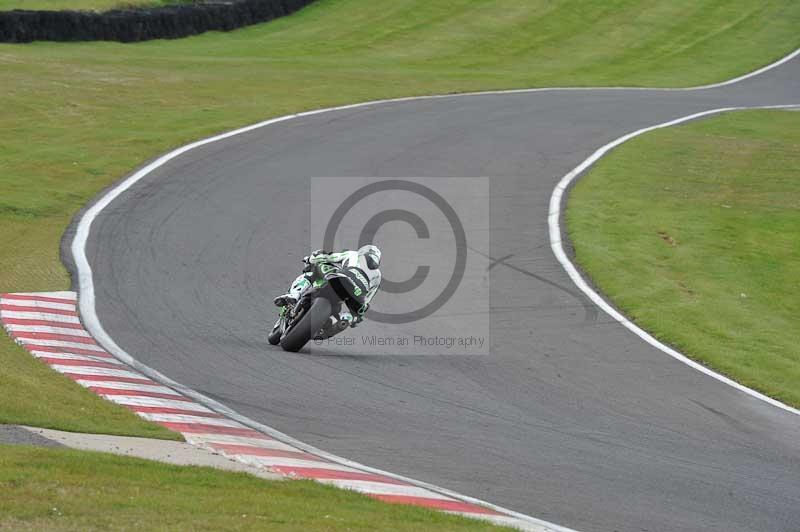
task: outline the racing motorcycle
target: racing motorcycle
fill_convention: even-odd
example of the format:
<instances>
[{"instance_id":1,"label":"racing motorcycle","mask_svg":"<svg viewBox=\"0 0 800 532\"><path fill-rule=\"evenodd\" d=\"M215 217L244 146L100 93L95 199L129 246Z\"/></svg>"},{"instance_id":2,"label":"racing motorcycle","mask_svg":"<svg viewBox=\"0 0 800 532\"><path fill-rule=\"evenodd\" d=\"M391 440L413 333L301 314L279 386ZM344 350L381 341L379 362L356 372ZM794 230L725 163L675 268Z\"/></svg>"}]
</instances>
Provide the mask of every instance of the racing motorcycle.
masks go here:
<instances>
[{"instance_id":1,"label":"racing motorcycle","mask_svg":"<svg viewBox=\"0 0 800 532\"><path fill-rule=\"evenodd\" d=\"M329 318L338 314L343 303L355 308L360 307L366 294L354 279L351 272L328 262L309 266L315 274L312 288L294 304L282 307L278 320L268 337L269 343L273 345L280 344L285 351L297 352L310 340L328 338L350 326L350 322L342 320L330 320Z\"/></svg>"}]
</instances>

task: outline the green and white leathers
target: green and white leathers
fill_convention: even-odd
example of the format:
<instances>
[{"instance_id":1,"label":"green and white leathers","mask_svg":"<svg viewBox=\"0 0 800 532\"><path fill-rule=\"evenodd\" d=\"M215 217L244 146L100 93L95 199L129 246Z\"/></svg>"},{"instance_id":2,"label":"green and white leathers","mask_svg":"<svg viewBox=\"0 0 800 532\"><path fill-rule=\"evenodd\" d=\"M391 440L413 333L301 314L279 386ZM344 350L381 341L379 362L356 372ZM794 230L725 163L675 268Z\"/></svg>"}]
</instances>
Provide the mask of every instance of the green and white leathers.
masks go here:
<instances>
[{"instance_id":1,"label":"green and white leathers","mask_svg":"<svg viewBox=\"0 0 800 532\"><path fill-rule=\"evenodd\" d=\"M347 250L336 253L325 253L318 250L303 260L309 264L331 263L347 271L363 286L364 293L361 307L357 310L358 315L354 321L352 314L345 309L340 312L339 319L356 323L362 319L378 289L381 281L380 263L381 253L377 246L367 245L356 250ZM298 301L307 291L313 287L315 281L313 272L305 272L296 278L292 284L287 295L294 301Z\"/></svg>"}]
</instances>

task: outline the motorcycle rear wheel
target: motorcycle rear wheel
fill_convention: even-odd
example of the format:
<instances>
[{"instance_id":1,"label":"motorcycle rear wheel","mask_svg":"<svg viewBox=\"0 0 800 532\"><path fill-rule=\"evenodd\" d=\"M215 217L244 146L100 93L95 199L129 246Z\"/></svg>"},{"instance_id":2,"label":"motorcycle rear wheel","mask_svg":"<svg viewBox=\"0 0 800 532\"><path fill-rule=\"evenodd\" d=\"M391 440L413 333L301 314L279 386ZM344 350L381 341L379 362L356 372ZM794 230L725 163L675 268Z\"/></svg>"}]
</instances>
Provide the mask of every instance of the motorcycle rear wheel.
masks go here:
<instances>
[{"instance_id":1,"label":"motorcycle rear wheel","mask_svg":"<svg viewBox=\"0 0 800 532\"><path fill-rule=\"evenodd\" d=\"M281 333L280 328L269 333L268 338L268 342L272 345L278 345L280 342L281 337Z\"/></svg>"},{"instance_id":2,"label":"motorcycle rear wheel","mask_svg":"<svg viewBox=\"0 0 800 532\"><path fill-rule=\"evenodd\" d=\"M311 306L293 327L286 332L280 340L280 344L283 349L290 352L298 352L320 330L331 315L332 309L330 302L325 297L319 297L313 301Z\"/></svg>"}]
</instances>

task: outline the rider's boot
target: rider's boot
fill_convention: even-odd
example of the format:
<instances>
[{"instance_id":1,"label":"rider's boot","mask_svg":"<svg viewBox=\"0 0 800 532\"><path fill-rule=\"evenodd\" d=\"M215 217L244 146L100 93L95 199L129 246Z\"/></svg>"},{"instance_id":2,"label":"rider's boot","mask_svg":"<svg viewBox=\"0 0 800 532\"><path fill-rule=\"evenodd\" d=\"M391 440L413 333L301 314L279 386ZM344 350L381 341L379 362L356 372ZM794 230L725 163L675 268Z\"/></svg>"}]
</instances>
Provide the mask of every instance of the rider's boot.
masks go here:
<instances>
[{"instance_id":1,"label":"rider's boot","mask_svg":"<svg viewBox=\"0 0 800 532\"><path fill-rule=\"evenodd\" d=\"M353 315L349 311L345 310L339 312L338 318L339 322L338 324L340 329L343 330L350 326L353 321Z\"/></svg>"},{"instance_id":2,"label":"rider's boot","mask_svg":"<svg viewBox=\"0 0 800 532\"><path fill-rule=\"evenodd\" d=\"M341 312L338 317L334 315L330 317L319 333L314 339L319 340L330 338L340 333L348 328L352 321L352 315L348 312Z\"/></svg>"},{"instance_id":3,"label":"rider's boot","mask_svg":"<svg viewBox=\"0 0 800 532\"><path fill-rule=\"evenodd\" d=\"M291 286L289 292L286 293L275 298L273 302L278 307L284 307L296 304L307 291L311 289L312 285L309 274L303 273L297 277Z\"/></svg>"}]
</instances>

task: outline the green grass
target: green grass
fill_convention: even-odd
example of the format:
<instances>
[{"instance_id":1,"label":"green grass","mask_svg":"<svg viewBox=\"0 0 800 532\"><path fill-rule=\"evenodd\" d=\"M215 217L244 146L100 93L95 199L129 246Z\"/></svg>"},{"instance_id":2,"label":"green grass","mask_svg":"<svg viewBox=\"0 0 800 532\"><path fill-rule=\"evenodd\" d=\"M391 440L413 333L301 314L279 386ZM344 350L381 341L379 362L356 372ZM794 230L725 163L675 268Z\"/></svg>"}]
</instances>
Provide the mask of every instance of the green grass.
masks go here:
<instances>
[{"instance_id":1,"label":"green grass","mask_svg":"<svg viewBox=\"0 0 800 532\"><path fill-rule=\"evenodd\" d=\"M753 388L796 407L800 404L800 240L800 112L772 111L751 111L725 115L647 134L625 144L603 160L577 184L568 201L567 220L578 263L614 302L641 326L689 356Z\"/></svg>"},{"instance_id":2,"label":"green grass","mask_svg":"<svg viewBox=\"0 0 800 532\"><path fill-rule=\"evenodd\" d=\"M80 10L103 11L127 7L154 6L159 6L190 2L193 0L0 0L0 11L17 9L32 10Z\"/></svg>"},{"instance_id":3,"label":"green grass","mask_svg":"<svg viewBox=\"0 0 800 532\"><path fill-rule=\"evenodd\" d=\"M0 291L64 290L70 281L58 258L59 240L71 217L94 195L148 158L191 140L281 114L378 98L459 91L561 85L693 85L728 79L775 60L800 45L800 2L793 0L579 0L453 0L446 2L423 0L321 0L291 17L225 34L215 33L174 41L153 41L132 45L113 43L37 43L26 45L0 45L0 228ZM7 340L0 338L0 389L15 392L0 394L0 416L8 422L41 424L42 387L49 374L31 372L28 357ZM50 384L59 401L46 401L49 427L74 428L72 405L78 402L102 410L88 392L52 377ZM129 421L99 415L93 416L94 432L118 432L133 429Z\"/></svg>"},{"instance_id":4,"label":"green grass","mask_svg":"<svg viewBox=\"0 0 800 532\"><path fill-rule=\"evenodd\" d=\"M139 459L96 453L0 445L0 530L193 530L370 531L374 530L411 531L427 530L458 531L503 530L484 522L408 506L382 503L362 495L308 481L270 482L245 474L225 472L209 468L173 466Z\"/></svg>"},{"instance_id":5,"label":"green grass","mask_svg":"<svg viewBox=\"0 0 800 532\"><path fill-rule=\"evenodd\" d=\"M66 377L57 373L6 339L4 334L0 346L0 391L0 424L21 424L76 432L99 433L177 440L183 440L182 436L159 425L144 420L132 412L83 389Z\"/></svg>"}]
</instances>

